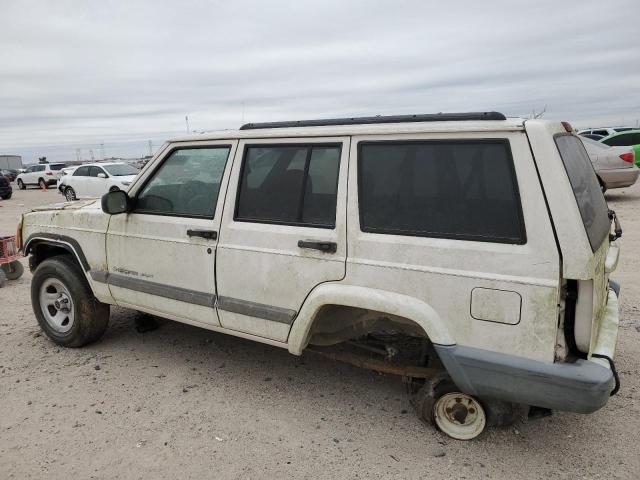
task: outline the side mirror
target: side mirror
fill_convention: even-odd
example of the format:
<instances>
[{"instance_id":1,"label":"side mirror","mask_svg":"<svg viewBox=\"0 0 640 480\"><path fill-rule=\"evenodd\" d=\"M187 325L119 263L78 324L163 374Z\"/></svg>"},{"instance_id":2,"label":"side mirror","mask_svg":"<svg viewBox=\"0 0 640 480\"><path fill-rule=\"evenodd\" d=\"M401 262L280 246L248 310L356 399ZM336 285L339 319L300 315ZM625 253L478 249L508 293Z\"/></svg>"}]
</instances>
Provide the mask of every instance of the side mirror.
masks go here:
<instances>
[{"instance_id":1,"label":"side mirror","mask_svg":"<svg viewBox=\"0 0 640 480\"><path fill-rule=\"evenodd\" d=\"M107 175L104 173L98 173L97 176L98 178L102 178L103 179L107 178Z\"/></svg>"},{"instance_id":2,"label":"side mirror","mask_svg":"<svg viewBox=\"0 0 640 480\"><path fill-rule=\"evenodd\" d=\"M114 215L129 212L131 209L131 200L128 196L127 193L121 190L109 192L102 196L101 203L103 212Z\"/></svg>"}]
</instances>

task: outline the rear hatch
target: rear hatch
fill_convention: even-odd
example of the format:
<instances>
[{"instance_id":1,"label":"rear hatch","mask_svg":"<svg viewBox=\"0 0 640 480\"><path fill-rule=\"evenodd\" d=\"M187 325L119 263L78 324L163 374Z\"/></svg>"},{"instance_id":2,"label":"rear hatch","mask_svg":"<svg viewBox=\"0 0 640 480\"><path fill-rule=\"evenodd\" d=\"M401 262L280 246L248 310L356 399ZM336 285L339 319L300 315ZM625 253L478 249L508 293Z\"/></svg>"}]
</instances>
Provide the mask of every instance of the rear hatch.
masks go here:
<instances>
[{"instance_id":1,"label":"rear hatch","mask_svg":"<svg viewBox=\"0 0 640 480\"><path fill-rule=\"evenodd\" d=\"M62 169L66 167L66 164L62 163L57 163L59 164L50 164L49 167L52 173L53 177L59 180L62 178L63 174Z\"/></svg>"},{"instance_id":2,"label":"rear hatch","mask_svg":"<svg viewBox=\"0 0 640 480\"><path fill-rule=\"evenodd\" d=\"M568 299L577 294L573 323L576 348L582 352L589 353L593 351L600 325L605 313L609 296L609 274L617 265L618 246L610 241L611 221L615 218L615 213L609 210L589 157L582 143L574 134L556 135L555 141L570 182L592 252L587 269L591 278L567 279Z\"/></svg>"}]
</instances>

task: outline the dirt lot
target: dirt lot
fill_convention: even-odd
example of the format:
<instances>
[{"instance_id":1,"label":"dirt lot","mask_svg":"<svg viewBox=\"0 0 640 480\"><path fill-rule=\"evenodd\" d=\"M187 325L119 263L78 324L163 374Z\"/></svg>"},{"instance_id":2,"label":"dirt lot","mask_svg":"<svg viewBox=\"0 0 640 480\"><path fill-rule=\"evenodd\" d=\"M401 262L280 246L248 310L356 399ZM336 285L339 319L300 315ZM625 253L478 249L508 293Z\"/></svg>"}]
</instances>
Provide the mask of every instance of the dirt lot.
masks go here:
<instances>
[{"instance_id":1,"label":"dirt lot","mask_svg":"<svg viewBox=\"0 0 640 480\"><path fill-rule=\"evenodd\" d=\"M640 478L640 312L638 308L640 297L640 185L606 194L611 206L618 212L624 228L622 265L614 276L622 285L623 324L617 361L623 387L604 409L590 416L561 413L508 428L488 431L475 442L455 442L416 420L399 380L306 355L299 359L280 349L164 320L158 330L141 334L134 329L134 313L114 307L109 328L102 341L83 349L60 349L41 334L30 306L30 274L0 290L0 478L343 478L546 478ZM54 190L48 191L16 191L12 200L0 202L0 232L13 234L19 214L34 206L63 200Z\"/></svg>"}]
</instances>

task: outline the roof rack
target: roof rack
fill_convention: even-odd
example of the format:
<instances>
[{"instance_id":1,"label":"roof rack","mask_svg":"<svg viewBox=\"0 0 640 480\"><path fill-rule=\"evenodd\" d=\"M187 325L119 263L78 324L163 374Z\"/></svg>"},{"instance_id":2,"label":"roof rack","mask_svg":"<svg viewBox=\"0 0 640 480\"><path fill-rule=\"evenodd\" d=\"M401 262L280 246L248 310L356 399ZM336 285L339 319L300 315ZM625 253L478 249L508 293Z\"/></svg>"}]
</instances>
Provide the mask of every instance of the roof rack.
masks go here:
<instances>
[{"instance_id":1,"label":"roof rack","mask_svg":"<svg viewBox=\"0 0 640 480\"><path fill-rule=\"evenodd\" d=\"M424 122L461 121L507 120L505 115L499 112L492 111L490 112L447 113L383 116L378 116L360 117L306 120L274 122L252 123L248 123L241 126L239 130L298 127L327 126L393 123Z\"/></svg>"}]
</instances>

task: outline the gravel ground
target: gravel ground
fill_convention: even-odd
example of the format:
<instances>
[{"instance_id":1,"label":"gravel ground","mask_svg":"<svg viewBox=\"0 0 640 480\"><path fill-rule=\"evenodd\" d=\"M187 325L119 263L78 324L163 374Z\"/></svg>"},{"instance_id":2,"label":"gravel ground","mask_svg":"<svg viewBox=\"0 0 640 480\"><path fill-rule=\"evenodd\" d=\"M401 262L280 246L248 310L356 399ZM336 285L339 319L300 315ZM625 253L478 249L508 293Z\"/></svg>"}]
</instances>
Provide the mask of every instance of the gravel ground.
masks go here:
<instances>
[{"instance_id":1,"label":"gravel ground","mask_svg":"<svg viewBox=\"0 0 640 480\"><path fill-rule=\"evenodd\" d=\"M10 478L304 478L476 478L509 479L640 478L640 380L640 319L639 304L640 236L640 185L606 194L612 208L617 210L624 229L622 263L614 277L622 284L623 319L617 361L623 388L603 409L589 416L563 413L502 429L491 429L474 442L455 442L416 420L399 380L308 355L298 358L283 350L169 321L162 321L158 330L140 334L134 328L135 313L114 307L109 329L101 341L84 349L60 349L41 334L30 306L30 273L0 290L0 478ZM34 206L63 200L55 191L16 191L12 200L0 202L0 232L13 234L18 214Z\"/></svg>"}]
</instances>

